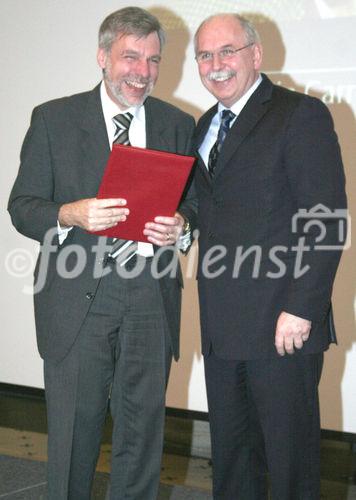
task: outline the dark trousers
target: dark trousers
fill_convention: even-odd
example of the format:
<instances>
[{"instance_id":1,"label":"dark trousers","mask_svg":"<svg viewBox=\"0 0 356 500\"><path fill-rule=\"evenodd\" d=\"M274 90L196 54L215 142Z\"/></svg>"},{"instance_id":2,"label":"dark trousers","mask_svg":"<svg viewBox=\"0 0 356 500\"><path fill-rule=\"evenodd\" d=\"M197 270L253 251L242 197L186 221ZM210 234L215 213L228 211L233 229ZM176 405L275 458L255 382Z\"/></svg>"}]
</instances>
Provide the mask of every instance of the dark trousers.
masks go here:
<instances>
[{"instance_id":1,"label":"dark trousers","mask_svg":"<svg viewBox=\"0 0 356 500\"><path fill-rule=\"evenodd\" d=\"M109 400L113 421L112 452L110 496L111 500L153 500L157 498L162 453L165 409L165 390L171 362L171 351L158 281L150 276L149 265L138 278L123 280L114 272L102 279L92 305L75 343L66 358L58 364L45 360L45 383L48 419L48 496L49 500L89 500L96 465L100 450L101 437Z\"/></svg>"},{"instance_id":2,"label":"dark trousers","mask_svg":"<svg viewBox=\"0 0 356 500\"><path fill-rule=\"evenodd\" d=\"M320 430L318 389L324 354L303 355L299 353L278 358L243 361L220 359L212 351L205 359L205 368L212 447L213 477L213 500L263 500L268 498L267 477L268 471L272 500L320 500Z\"/></svg>"}]
</instances>

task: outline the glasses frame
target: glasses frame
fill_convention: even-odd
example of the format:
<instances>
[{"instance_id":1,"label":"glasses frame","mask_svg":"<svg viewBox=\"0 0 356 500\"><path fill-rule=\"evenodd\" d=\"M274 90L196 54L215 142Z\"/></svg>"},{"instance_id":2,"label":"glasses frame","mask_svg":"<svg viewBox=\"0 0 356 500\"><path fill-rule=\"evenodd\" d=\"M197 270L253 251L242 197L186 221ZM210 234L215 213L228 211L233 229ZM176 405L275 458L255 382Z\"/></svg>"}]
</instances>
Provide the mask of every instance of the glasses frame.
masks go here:
<instances>
[{"instance_id":1,"label":"glasses frame","mask_svg":"<svg viewBox=\"0 0 356 500\"><path fill-rule=\"evenodd\" d=\"M214 54L218 55L220 60L224 60L224 57L221 57L220 54L223 51L228 49L220 49L217 51L212 52L206 51L201 53L195 56L195 59L199 65L200 64L210 63L212 62L214 58ZM231 55L226 58L228 58L232 57L237 53L255 44L255 42L250 42L244 46L236 49L229 49L232 53ZM209 54L212 56L207 60L201 60L200 57L201 56L205 54Z\"/></svg>"}]
</instances>

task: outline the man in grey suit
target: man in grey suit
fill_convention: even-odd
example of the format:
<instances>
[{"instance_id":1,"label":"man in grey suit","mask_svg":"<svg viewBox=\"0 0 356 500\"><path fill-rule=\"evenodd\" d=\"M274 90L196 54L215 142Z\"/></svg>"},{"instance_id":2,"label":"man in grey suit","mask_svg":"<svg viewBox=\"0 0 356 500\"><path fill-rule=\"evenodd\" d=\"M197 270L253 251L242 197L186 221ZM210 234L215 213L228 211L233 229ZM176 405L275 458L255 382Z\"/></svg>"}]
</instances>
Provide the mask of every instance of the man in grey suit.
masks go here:
<instances>
[{"instance_id":1,"label":"man in grey suit","mask_svg":"<svg viewBox=\"0 0 356 500\"><path fill-rule=\"evenodd\" d=\"M147 224L145 232L152 243L127 244L136 251L117 257L113 249L116 243L89 233L113 227L128 218L130 208L123 199L95 199L113 141L181 154L190 154L194 119L173 106L149 96L157 79L164 33L157 19L141 8L129 7L113 13L104 20L99 31L98 65L103 69L103 81L92 91L51 101L35 108L21 154L21 165L9 200L9 211L17 231L43 244L35 271L35 316L39 353L43 356L48 419L48 495L51 500L89 500L109 399L113 422L111 481L111 499L155 499L158 489L164 425L165 391L172 355L177 359L182 278L180 271L173 277L162 271L175 258L173 245L177 242L184 249L184 232L189 233L188 219L194 220L195 202L187 195L174 217L159 217ZM161 254L157 265L159 280L153 277L150 267L157 245L171 250ZM133 262L143 270L139 274Z\"/></svg>"}]
</instances>

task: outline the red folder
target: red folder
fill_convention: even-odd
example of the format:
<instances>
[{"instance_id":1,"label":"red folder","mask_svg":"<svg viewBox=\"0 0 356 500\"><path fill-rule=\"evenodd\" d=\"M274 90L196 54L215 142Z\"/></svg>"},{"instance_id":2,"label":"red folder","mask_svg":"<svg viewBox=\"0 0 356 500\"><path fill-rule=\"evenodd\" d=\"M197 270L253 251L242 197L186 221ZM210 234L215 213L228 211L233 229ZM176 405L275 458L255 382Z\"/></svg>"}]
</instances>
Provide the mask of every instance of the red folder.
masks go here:
<instances>
[{"instance_id":1,"label":"red folder","mask_svg":"<svg viewBox=\"0 0 356 500\"><path fill-rule=\"evenodd\" d=\"M178 207L182 194L195 159L194 157L153 150L121 145L114 145L106 167L98 193L96 198L123 198L127 200L127 207L131 211L126 221L120 223L116 226L103 231L95 232L95 234L137 241L148 242L147 237L143 233L145 222L154 221L155 216L173 216Z\"/></svg>"}]
</instances>

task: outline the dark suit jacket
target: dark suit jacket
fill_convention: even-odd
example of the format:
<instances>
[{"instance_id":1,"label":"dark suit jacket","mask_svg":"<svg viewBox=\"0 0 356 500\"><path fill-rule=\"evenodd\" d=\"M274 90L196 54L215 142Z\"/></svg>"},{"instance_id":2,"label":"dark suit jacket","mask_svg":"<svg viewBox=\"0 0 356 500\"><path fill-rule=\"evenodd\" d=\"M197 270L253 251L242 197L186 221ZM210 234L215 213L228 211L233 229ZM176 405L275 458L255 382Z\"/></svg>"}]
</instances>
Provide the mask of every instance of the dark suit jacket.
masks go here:
<instances>
[{"instance_id":1,"label":"dark suit jacket","mask_svg":"<svg viewBox=\"0 0 356 500\"><path fill-rule=\"evenodd\" d=\"M292 231L292 219L299 209L311 209L320 203L332 210L346 208L343 167L339 147L329 110L317 99L273 85L264 74L263 81L251 97L227 135L217 164L215 177L212 182L203 163L200 159L195 178L199 209L198 216L200 258L198 276L201 316L203 352L207 354L212 344L216 353L224 358L251 359L275 355L274 338L277 319L282 310L312 321L311 334L302 351L308 353L321 351L327 348L330 339L328 326L332 286L341 251L313 250L319 230L315 225L308 228L306 224L309 219L299 220L296 232ZM338 220L332 217L326 218L317 217L327 230L322 244L333 245L337 241ZM194 145L199 148L217 109L215 105L198 122ZM311 266L299 279L294 274L298 241L311 246L311 250L302 254L302 267ZM204 258L222 255L223 250L215 245L222 245L227 251L223 258L207 267L211 273L226 265L218 277L207 277L203 270ZM235 262L240 264L238 278L232 278ZM236 260L236 251L241 256Z\"/></svg>"},{"instance_id":2,"label":"dark suit jacket","mask_svg":"<svg viewBox=\"0 0 356 500\"><path fill-rule=\"evenodd\" d=\"M19 232L42 243L48 230L56 227L59 208L62 204L85 198L95 197L97 192L110 150L100 99L99 85L92 91L52 101L35 108L32 116L31 125L23 144L20 169L11 194L8 206L13 223ZM55 228L53 241L54 249L44 248L35 268L35 282L38 278L38 273L48 269L43 289L34 295L36 327L39 351L42 356L58 360L64 357L73 343L95 295L100 278L92 276L96 257L90 248L98 243L98 237L87 233L78 227L74 227L63 244L59 248ZM185 154L191 153L191 139L194 127L193 118L169 104L151 97L145 101L147 148ZM178 275L173 278L166 276L160 279L163 301L171 336L174 355L178 357L179 349L180 301L182 278L179 270ZM70 244L80 245L84 249L86 258L83 271L76 279L65 279L59 276L56 267L58 259ZM179 211L191 218L195 205L187 196ZM76 252L71 252L66 259L67 270L71 270L77 263ZM161 257L161 266L166 265L169 252Z\"/></svg>"}]
</instances>

